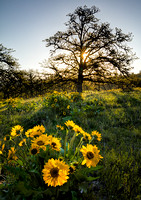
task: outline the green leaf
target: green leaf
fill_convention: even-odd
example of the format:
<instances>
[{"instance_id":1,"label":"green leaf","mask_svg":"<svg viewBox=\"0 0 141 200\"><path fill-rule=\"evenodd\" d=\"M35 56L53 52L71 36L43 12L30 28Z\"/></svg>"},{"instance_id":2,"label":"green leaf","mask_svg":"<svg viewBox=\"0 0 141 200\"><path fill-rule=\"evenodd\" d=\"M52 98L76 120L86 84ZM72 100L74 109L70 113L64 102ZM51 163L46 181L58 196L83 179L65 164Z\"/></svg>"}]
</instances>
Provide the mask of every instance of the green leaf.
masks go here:
<instances>
[{"instance_id":1,"label":"green leaf","mask_svg":"<svg viewBox=\"0 0 141 200\"><path fill-rule=\"evenodd\" d=\"M101 177L95 177L89 176L91 177L87 177L87 181L93 181L99 179Z\"/></svg>"},{"instance_id":2,"label":"green leaf","mask_svg":"<svg viewBox=\"0 0 141 200\"><path fill-rule=\"evenodd\" d=\"M19 165L23 166L23 162L22 161L18 159L17 161Z\"/></svg>"},{"instance_id":3,"label":"green leaf","mask_svg":"<svg viewBox=\"0 0 141 200\"><path fill-rule=\"evenodd\" d=\"M89 168L91 172L92 171L96 171L103 168L103 166L99 165L95 166L97 167L93 167Z\"/></svg>"},{"instance_id":4,"label":"green leaf","mask_svg":"<svg viewBox=\"0 0 141 200\"><path fill-rule=\"evenodd\" d=\"M70 116L67 116L62 118L63 119L63 123L64 122L72 119L71 118Z\"/></svg>"},{"instance_id":5,"label":"green leaf","mask_svg":"<svg viewBox=\"0 0 141 200\"><path fill-rule=\"evenodd\" d=\"M60 148L60 153L64 155L64 149L62 148Z\"/></svg>"},{"instance_id":6,"label":"green leaf","mask_svg":"<svg viewBox=\"0 0 141 200\"><path fill-rule=\"evenodd\" d=\"M76 179L80 182L86 180L87 178L87 176L82 173L82 171L75 173L74 175Z\"/></svg>"},{"instance_id":7,"label":"green leaf","mask_svg":"<svg viewBox=\"0 0 141 200\"><path fill-rule=\"evenodd\" d=\"M33 170L29 170L29 172L39 174L40 176L40 173L35 169L31 169Z\"/></svg>"},{"instance_id":8,"label":"green leaf","mask_svg":"<svg viewBox=\"0 0 141 200\"><path fill-rule=\"evenodd\" d=\"M85 174L93 173L91 172L99 170L103 167L101 166L96 165L98 166L94 167L89 167L91 168L86 167L81 169L81 173L87 175Z\"/></svg>"}]
</instances>

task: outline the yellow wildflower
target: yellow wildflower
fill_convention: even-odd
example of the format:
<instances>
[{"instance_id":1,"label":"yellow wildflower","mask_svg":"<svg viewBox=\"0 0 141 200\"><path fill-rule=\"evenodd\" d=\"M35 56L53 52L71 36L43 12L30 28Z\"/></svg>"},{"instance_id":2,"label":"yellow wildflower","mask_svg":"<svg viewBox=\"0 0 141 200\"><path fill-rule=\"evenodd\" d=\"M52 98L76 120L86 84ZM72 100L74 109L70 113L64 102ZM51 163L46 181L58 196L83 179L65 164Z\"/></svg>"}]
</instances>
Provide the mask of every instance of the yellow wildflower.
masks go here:
<instances>
[{"instance_id":1,"label":"yellow wildflower","mask_svg":"<svg viewBox=\"0 0 141 200\"><path fill-rule=\"evenodd\" d=\"M55 159L55 161L53 158L49 159L47 163L44 165L44 169L42 170L43 174L43 178L46 184L48 184L48 186L54 186L52 187L60 186L67 182L67 179L69 179L68 175L69 173L69 166L62 161Z\"/></svg>"},{"instance_id":2,"label":"yellow wildflower","mask_svg":"<svg viewBox=\"0 0 141 200\"><path fill-rule=\"evenodd\" d=\"M26 139L24 138L21 142L20 140L19 146L23 146L24 142L26 145Z\"/></svg>"},{"instance_id":3,"label":"yellow wildflower","mask_svg":"<svg viewBox=\"0 0 141 200\"><path fill-rule=\"evenodd\" d=\"M99 151L97 147L96 146L96 145L87 144L87 147L83 146L82 147L80 150L82 152L84 159L82 163L82 165L86 164L89 169L92 165L92 167L96 167L96 166L100 160L100 159L104 158L99 154L100 150Z\"/></svg>"},{"instance_id":4,"label":"yellow wildflower","mask_svg":"<svg viewBox=\"0 0 141 200\"><path fill-rule=\"evenodd\" d=\"M60 125L56 125L57 128L61 130L64 130L64 127Z\"/></svg>"},{"instance_id":5,"label":"yellow wildflower","mask_svg":"<svg viewBox=\"0 0 141 200\"><path fill-rule=\"evenodd\" d=\"M30 136L32 133L32 129L28 129L25 133L26 137L30 137Z\"/></svg>"},{"instance_id":6,"label":"yellow wildflower","mask_svg":"<svg viewBox=\"0 0 141 200\"><path fill-rule=\"evenodd\" d=\"M14 147L10 147L12 148L8 151L8 158L6 159L11 160L17 160L19 158L15 155L16 151Z\"/></svg>"},{"instance_id":7,"label":"yellow wildflower","mask_svg":"<svg viewBox=\"0 0 141 200\"><path fill-rule=\"evenodd\" d=\"M69 120L65 122L65 125L68 127L73 128L76 124L71 120Z\"/></svg>"},{"instance_id":8,"label":"yellow wildflower","mask_svg":"<svg viewBox=\"0 0 141 200\"><path fill-rule=\"evenodd\" d=\"M31 137L35 138L40 136L41 135L45 132L45 127L42 125L36 125L38 126L34 126L32 129L28 129L25 134L27 137Z\"/></svg>"},{"instance_id":9,"label":"yellow wildflower","mask_svg":"<svg viewBox=\"0 0 141 200\"><path fill-rule=\"evenodd\" d=\"M84 132L82 128L77 125L76 124L73 128L73 129L75 132L83 134Z\"/></svg>"},{"instance_id":10,"label":"yellow wildflower","mask_svg":"<svg viewBox=\"0 0 141 200\"><path fill-rule=\"evenodd\" d=\"M19 126L21 125L17 125L13 127L11 131L11 136L15 137L13 136L19 136L23 131L23 127Z\"/></svg>"},{"instance_id":11,"label":"yellow wildflower","mask_svg":"<svg viewBox=\"0 0 141 200\"><path fill-rule=\"evenodd\" d=\"M83 134L82 132L84 139L89 140L93 139L92 138L90 134L86 132L84 132Z\"/></svg>"},{"instance_id":12,"label":"yellow wildflower","mask_svg":"<svg viewBox=\"0 0 141 200\"><path fill-rule=\"evenodd\" d=\"M67 109L70 109L70 105L69 106L68 104Z\"/></svg>"},{"instance_id":13,"label":"yellow wildflower","mask_svg":"<svg viewBox=\"0 0 141 200\"><path fill-rule=\"evenodd\" d=\"M66 115L66 112L64 110L63 115Z\"/></svg>"},{"instance_id":14,"label":"yellow wildflower","mask_svg":"<svg viewBox=\"0 0 141 200\"><path fill-rule=\"evenodd\" d=\"M92 131L91 135L93 136L96 135L97 136L97 140L100 141L101 141L102 137L101 139L101 134L97 131Z\"/></svg>"},{"instance_id":15,"label":"yellow wildflower","mask_svg":"<svg viewBox=\"0 0 141 200\"><path fill-rule=\"evenodd\" d=\"M44 133L45 131L45 127L42 125L38 125L32 128L32 132L30 133L30 137L34 137L34 138L38 137Z\"/></svg>"},{"instance_id":16,"label":"yellow wildflower","mask_svg":"<svg viewBox=\"0 0 141 200\"><path fill-rule=\"evenodd\" d=\"M49 143L53 150L60 151L61 145L60 140L58 138L52 137L51 138L50 143Z\"/></svg>"},{"instance_id":17,"label":"yellow wildflower","mask_svg":"<svg viewBox=\"0 0 141 200\"><path fill-rule=\"evenodd\" d=\"M0 154L3 154L3 151L5 147L5 144L3 144L0 151ZM0 141L1 144L0 145L3 143Z\"/></svg>"},{"instance_id":18,"label":"yellow wildflower","mask_svg":"<svg viewBox=\"0 0 141 200\"><path fill-rule=\"evenodd\" d=\"M54 102L57 102L59 100L56 98L55 97Z\"/></svg>"},{"instance_id":19,"label":"yellow wildflower","mask_svg":"<svg viewBox=\"0 0 141 200\"><path fill-rule=\"evenodd\" d=\"M37 145L33 143L32 145L31 143L30 153L33 155L35 155L39 153L40 147Z\"/></svg>"},{"instance_id":20,"label":"yellow wildflower","mask_svg":"<svg viewBox=\"0 0 141 200\"><path fill-rule=\"evenodd\" d=\"M47 135L45 134L43 134L38 137L32 140L32 143L36 145L37 146L38 146L45 151L46 149L46 145L50 144L49 143L49 140Z\"/></svg>"}]
</instances>

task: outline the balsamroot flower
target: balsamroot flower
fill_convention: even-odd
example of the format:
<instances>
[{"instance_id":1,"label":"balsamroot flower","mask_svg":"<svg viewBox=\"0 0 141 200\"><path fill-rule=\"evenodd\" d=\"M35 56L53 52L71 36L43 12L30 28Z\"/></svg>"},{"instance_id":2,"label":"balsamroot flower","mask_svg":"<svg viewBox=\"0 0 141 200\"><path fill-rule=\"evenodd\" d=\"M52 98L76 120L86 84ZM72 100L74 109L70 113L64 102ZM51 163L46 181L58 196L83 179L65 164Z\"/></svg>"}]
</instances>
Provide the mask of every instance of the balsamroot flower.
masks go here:
<instances>
[{"instance_id":1,"label":"balsamroot flower","mask_svg":"<svg viewBox=\"0 0 141 200\"><path fill-rule=\"evenodd\" d=\"M97 131L92 131L91 135L94 136L96 135L97 136L97 140L100 141L101 141L102 137L101 139L101 134Z\"/></svg>"},{"instance_id":2,"label":"balsamroot flower","mask_svg":"<svg viewBox=\"0 0 141 200\"><path fill-rule=\"evenodd\" d=\"M11 136L15 137L13 136L19 136L23 131L23 127L19 126L21 125L17 125L13 127L11 131Z\"/></svg>"},{"instance_id":3,"label":"balsamroot flower","mask_svg":"<svg viewBox=\"0 0 141 200\"><path fill-rule=\"evenodd\" d=\"M76 125L72 120L69 120L65 122L65 125L70 128L75 132L79 134L76 135L81 134L82 134L85 140L86 139L91 140L91 135L83 130L80 126Z\"/></svg>"},{"instance_id":4,"label":"balsamroot flower","mask_svg":"<svg viewBox=\"0 0 141 200\"><path fill-rule=\"evenodd\" d=\"M30 137L34 137L35 138L41 135L45 132L45 127L42 125L36 125L38 126L34 126L32 130L32 134L31 132Z\"/></svg>"},{"instance_id":5,"label":"balsamroot flower","mask_svg":"<svg viewBox=\"0 0 141 200\"><path fill-rule=\"evenodd\" d=\"M46 149L46 145L50 144L49 143L48 136L45 134L43 134L41 135L33 140L32 139L32 144L34 144L39 147L45 151Z\"/></svg>"},{"instance_id":6,"label":"balsamroot flower","mask_svg":"<svg viewBox=\"0 0 141 200\"><path fill-rule=\"evenodd\" d=\"M3 151L5 147L5 145L4 143L0 149L0 154L3 154ZM1 142L0 140L0 144L1 146Z\"/></svg>"},{"instance_id":7,"label":"balsamroot flower","mask_svg":"<svg viewBox=\"0 0 141 200\"><path fill-rule=\"evenodd\" d=\"M60 125L56 125L56 127L60 130L64 130L64 127Z\"/></svg>"},{"instance_id":8,"label":"balsamroot flower","mask_svg":"<svg viewBox=\"0 0 141 200\"><path fill-rule=\"evenodd\" d=\"M53 150L60 151L61 145L60 140L58 138L52 137L51 136L50 142L51 143L49 143Z\"/></svg>"},{"instance_id":9,"label":"balsamroot flower","mask_svg":"<svg viewBox=\"0 0 141 200\"><path fill-rule=\"evenodd\" d=\"M24 138L21 142L20 140L19 146L23 146L23 144L26 144L26 139Z\"/></svg>"},{"instance_id":10,"label":"balsamroot flower","mask_svg":"<svg viewBox=\"0 0 141 200\"><path fill-rule=\"evenodd\" d=\"M30 137L30 136L32 133L32 129L28 129L25 133L26 137Z\"/></svg>"},{"instance_id":11,"label":"balsamroot flower","mask_svg":"<svg viewBox=\"0 0 141 200\"><path fill-rule=\"evenodd\" d=\"M39 146L35 144L31 144L30 151L31 154L34 155L38 154L40 151L39 152L40 148Z\"/></svg>"},{"instance_id":12,"label":"balsamroot flower","mask_svg":"<svg viewBox=\"0 0 141 200\"><path fill-rule=\"evenodd\" d=\"M40 136L41 135L45 132L45 127L42 125L38 125L36 126L35 126L31 129L27 130L25 134L27 137L31 137L35 138Z\"/></svg>"},{"instance_id":13,"label":"balsamroot flower","mask_svg":"<svg viewBox=\"0 0 141 200\"><path fill-rule=\"evenodd\" d=\"M60 186L67 182L67 179L69 179L68 175L69 173L69 166L62 161L58 160L60 159L55 159L55 160L52 158L48 160L48 162L44 165L44 169L42 170L43 174L43 179L48 186L54 186L52 187Z\"/></svg>"},{"instance_id":14,"label":"balsamroot flower","mask_svg":"<svg viewBox=\"0 0 141 200\"><path fill-rule=\"evenodd\" d=\"M14 147L11 147L11 148L8 153L8 158L6 159L11 160L17 160L19 158L15 155L16 151Z\"/></svg>"},{"instance_id":15,"label":"balsamroot flower","mask_svg":"<svg viewBox=\"0 0 141 200\"><path fill-rule=\"evenodd\" d=\"M65 125L70 128L73 128L76 124L71 120L69 120L65 122Z\"/></svg>"},{"instance_id":16,"label":"balsamroot flower","mask_svg":"<svg viewBox=\"0 0 141 200\"><path fill-rule=\"evenodd\" d=\"M82 165L86 164L89 169L92 165L92 167L96 167L96 166L100 160L100 159L104 158L99 154L100 150L99 151L97 147L96 146L96 145L87 144L87 147L83 146L82 147L80 150L82 152L84 159L82 162Z\"/></svg>"},{"instance_id":17,"label":"balsamroot flower","mask_svg":"<svg viewBox=\"0 0 141 200\"><path fill-rule=\"evenodd\" d=\"M87 140L91 140L92 138L90 134L86 132L84 132L83 135L84 139Z\"/></svg>"}]
</instances>

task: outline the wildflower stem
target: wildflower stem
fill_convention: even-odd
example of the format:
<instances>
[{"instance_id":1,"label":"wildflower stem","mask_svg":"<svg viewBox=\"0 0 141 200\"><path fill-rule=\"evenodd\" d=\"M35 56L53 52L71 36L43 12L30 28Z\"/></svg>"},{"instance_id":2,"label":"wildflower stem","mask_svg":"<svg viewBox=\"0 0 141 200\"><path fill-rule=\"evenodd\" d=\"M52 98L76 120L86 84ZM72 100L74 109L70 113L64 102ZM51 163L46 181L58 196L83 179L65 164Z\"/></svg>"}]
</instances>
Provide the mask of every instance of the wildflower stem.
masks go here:
<instances>
[{"instance_id":1,"label":"wildflower stem","mask_svg":"<svg viewBox=\"0 0 141 200\"><path fill-rule=\"evenodd\" d=\"M75 133L71 139L70 142L70 150L71 148L76 136L78 133L75 132Z\"/></svg>"},{"instance_id":2,"label":"wildflower stem","mask_svg":"<svg viewBox=\"0 0 141 200\"><path fill-rule=\"evenodd\" d=\"M93 136L91 140L89 140L89 144L91 144L91 143L94 139L94 138Z\"/></svg>"},{"instance_id":3,"label":"wildflower stem","mask_svg":"<svg viewBox=\"0 0 141 200\"><path fill-rule=\"evenodd\" d=\"M64 158L66 155L66 145L68 137L68 133L69 133L67 129L66 132L66 133L64 145Z\"/></svg>"},{"instance_id":4,"label":"wildflower stem","mask_svg":"<svg viewBox=\"0 0 141 200\"><path fill-rule=\"evenodd\" d=\"M80 140L79 144L77 145L73 158L72 156L72 161L74 159L76 154L77 154L81 147L83 143L83 136Z\"/></svg>"}]
</instances>

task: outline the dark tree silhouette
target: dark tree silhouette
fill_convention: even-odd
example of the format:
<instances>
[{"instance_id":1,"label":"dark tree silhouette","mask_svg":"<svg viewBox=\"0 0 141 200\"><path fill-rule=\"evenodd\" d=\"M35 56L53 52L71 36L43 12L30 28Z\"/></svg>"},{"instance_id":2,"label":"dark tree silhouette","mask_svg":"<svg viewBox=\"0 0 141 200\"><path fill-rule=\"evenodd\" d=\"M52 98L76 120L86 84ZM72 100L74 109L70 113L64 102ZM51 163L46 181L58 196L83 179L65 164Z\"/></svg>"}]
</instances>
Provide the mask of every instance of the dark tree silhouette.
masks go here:
<instances>
[{"instance_id":1,"label":"dark tree silhouette","mask_svg":"<svg viewBox=\"0 0 141 200\"><path fill-rule=\"evenodd\" d=\"M11 53L15 51L13 49L9 49L0 44L0 98L4 98L17 97L32 97L40 94L40 95L47 92L47 86L46 88L47 82L47 81L43 76L41 73L36 72L32 70L27 71L19 69L19 65L17 61L11 54Z\"/></svg>"},{"instance_id":2,"label":"dark tree silhouette","mask_svg":"<svg viewBox=\"0 0 141 200\"><path fill-rule=\"evenodd\" d=\"M4 95L4 98L8 98L10 94L13 91L11 90L16 81L15 70L17 70L19 65L17 61L11 54L14 50L13 49L9 49L5 47L1 44L0 45L0 91L2 91Z\"/></svg>"},{"instance_id":3,"label":"dark tree silhouette","mask_svg":"<svg viewBox=\"0 0 141 200\"><path fill-rule=\"evenodd\" d=\"M0 66L1 68L7 65L9 69L10 67L13 68L14 68L18 66L19 65L17 61L11 54L11 53L15 51L13 49L9 49L5 47L1 44L0 45Z\"/></svg>"},{"instance_id":4,"label":"dark tree silhouette","mask_svg":"<svg viewBox=\"0 0 141 200\"><path fill-rule=\"evenodd\" d=\"M112 30L109 23L100 23L100 19L97 19L95 15L99 12L99 9L94 6L90 8L85 6L83 7L78 7L72 14L68 14L69 20L66 24L67 30L63 32L59 31L53 36L48 38L44 40L46 43L46 47L52 47L51 52L51 57L46 64L44 62L44 67L53 70L54 74L50 82L53 84L71 82L75 83L78 92L82 92L82 86L84 81L89 81L98 83L109 82L112 74L116 73L124 75L128 74L130 70L130 65L134 58L135 58L135 54L133 54L131 48L127 47L127 42L130 42L132 39L132 33L124 34L121 29L116 28ZM48 75L51 75L50 70Z\"/></svg>"}]
</instances>

